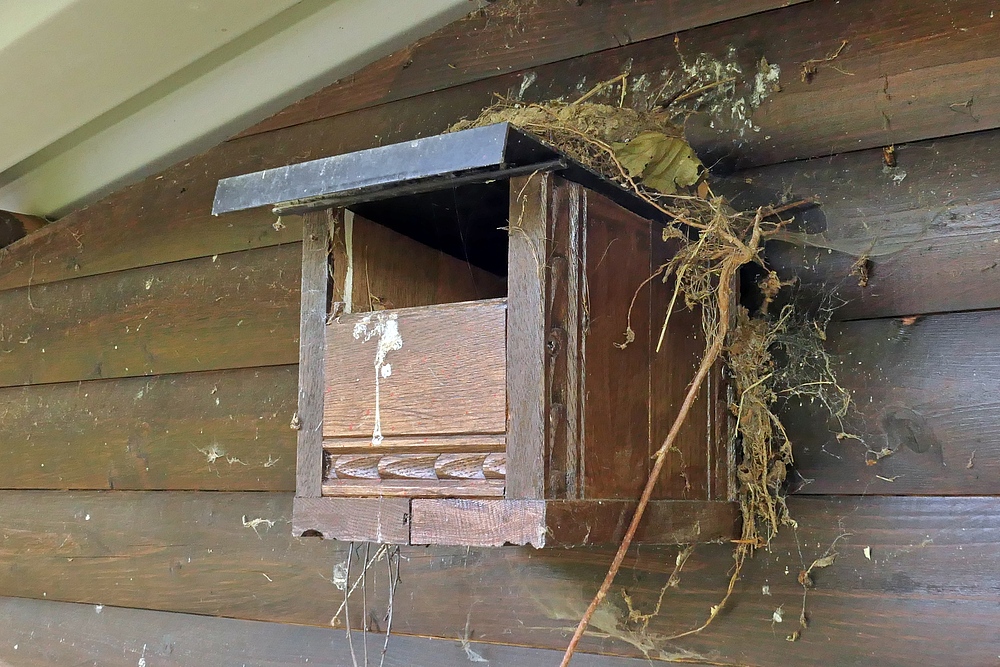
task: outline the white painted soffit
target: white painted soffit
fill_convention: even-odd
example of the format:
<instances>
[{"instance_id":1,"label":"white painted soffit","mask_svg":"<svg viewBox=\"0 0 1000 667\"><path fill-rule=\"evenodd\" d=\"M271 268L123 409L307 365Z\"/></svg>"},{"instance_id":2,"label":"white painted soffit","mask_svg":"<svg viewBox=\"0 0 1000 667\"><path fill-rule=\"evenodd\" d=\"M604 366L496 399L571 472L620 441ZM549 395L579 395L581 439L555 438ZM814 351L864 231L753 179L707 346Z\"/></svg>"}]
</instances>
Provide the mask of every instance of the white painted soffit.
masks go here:
<instances>
[{"instance_id":1,"label":"white painted soffit","mask_svg":"<svg viewBox=\"0 0 1000 667\"><path fill-rule=\"evenodd\" d=\"M318 89L478 8L478 0L208 0L197 2L173 0L0 0L0 86L17 91L17 82L31 82L59 93L44 100L73 113L52 113L21 121L0 113L0 209L55 218L203 150ZM7 54L18 54L26 30L13 37L1 25L12 15L36 37L55 27L62 30L64 47L80 53L60 51L60 43L35 45L48 50L46 63L70 60L81 65L68 71L32 66L42 60L21 60L17 69L7 69ZM144 8L92 32L84 11L66 25L77 25L84 35L65 28L66 13L98 8L105 12L117 5ZM91 41L116 42L115 49L103 45L89 52ZM182 33L161 39L159 31ZM21 118L37 112L21 109ZM139 59L139 51L146 63L123 62ZM212 10L198 13L207 4Z\"/></svg>"}]
</instances>

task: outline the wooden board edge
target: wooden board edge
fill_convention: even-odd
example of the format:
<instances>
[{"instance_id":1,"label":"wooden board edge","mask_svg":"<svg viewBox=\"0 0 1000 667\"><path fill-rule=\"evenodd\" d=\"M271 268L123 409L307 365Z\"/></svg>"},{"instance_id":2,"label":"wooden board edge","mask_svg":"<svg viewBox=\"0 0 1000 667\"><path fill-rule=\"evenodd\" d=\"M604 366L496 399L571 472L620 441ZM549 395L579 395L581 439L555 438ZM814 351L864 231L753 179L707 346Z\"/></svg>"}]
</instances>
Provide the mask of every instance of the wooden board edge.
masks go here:
<instances>
[{"instance_id":1,"label":"wooden board edge","mask_svg":"<svg viewBox=\"0 0 1000 667\"><path fill-rule=\"evenodd\" d=\"M307 498L297 497L293 500L292 523L292 534L297 537L320 537L345 541L365 541L405 545L410 543L410 500L406 498Z\"/></svg>"},{"instance_id":2,"label":"wooden board edge","mask_svg":"<svg viewBox=\"0 0 1000 667\"><path fill-rule=\"evenodd\" d=\"M544 497L546 420L545 371L547 358L545 344L545 272L543 267L548 245L546 235L554 176L546 173L536 173L529 176L512 178L510 182L510 228L508 253L508 306L506 347L508 447L507 498L537 500Z\"/></svg>"},{"instance_id":3,"label":"wooden board edge","mask_svg":"<svg viewBox=\"0 0 1000 667\"><path fill-rule=\"evenodd\" d=\"M635 538L636 544L683 544L727 541L738 536L740 512L737 503L713 501L655 500L649 503ZM625 500L593 500L579 501L547 501L545 514L547 546L564 548L597 545L612 545L620 543L635 511L636 502Z\"/></svg>"},{"instance_id":4,"label":"wooden board edge","mask_svg":"<svg viewBox=\"0 0 1000 667\"><path fill-rule=\"evenodd\" d=\"M299 366L298 408L297 415L296 497L315 498L321 496L323 447L323 417L325 378L326 321L329 304L330 242L332 225L343 216L342 210L335 212L324 210L305 214L303 221Z\"/></svg>"},{"instance_id":5,"label":"wooden board edge","mask_svg":"<svg viewBox=\"0 0 1000 667\"><path fill-rule=\"evenodd\" d=\"M412 503L411 532L411 543L415 545L424 544L487 547L502 546L508 544L522 546L529 544L537 548L545 547L545 501L537 500L414 499Z\"/></svg>"}]
</instances>

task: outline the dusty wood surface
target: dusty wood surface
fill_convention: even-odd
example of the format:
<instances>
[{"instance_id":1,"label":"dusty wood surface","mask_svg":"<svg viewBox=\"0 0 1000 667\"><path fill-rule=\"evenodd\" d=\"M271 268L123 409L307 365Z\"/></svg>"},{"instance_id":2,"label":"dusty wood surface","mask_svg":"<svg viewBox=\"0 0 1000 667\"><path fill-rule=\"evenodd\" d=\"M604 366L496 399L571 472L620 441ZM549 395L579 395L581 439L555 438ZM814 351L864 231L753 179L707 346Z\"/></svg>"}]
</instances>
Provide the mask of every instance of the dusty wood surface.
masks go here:
<instances>
[{"instance_id":1,"label":"dusty wood surface","mask_svg":"<svg viewBox=\"0 0 1000 667\"><path fill-rule=\"evenodd\" d=\"M4 356L0 369L0 386L24 385L295 363L297 359L300 244L290 245L187 261L0 292L0 352Z\"/></svg>"},{"instance_id":2,"label":"dusty wood surface","mask_svg":"<svg viewBox=\"0 0 1000 667\"><path fill-rule=\"evenodd\" d=\"M545 501L538 500L462 499L414 499L411 505L411 544L459 545L481 547L499 547L506 544L544 547L546 539Z\"/></svg>"},{"instance_id":3,"label":"dusty wood surface","mask_svg":"<svg viewBox=\"0 0 1000 667\"><path fill-rule=\"evenodd\" d=\"M339 316L327 325L327 376L323 435L327 437L359 437L376 444L374 433L378 419L383 436L506 433L505 342L506 300L489 300ZM373 363L381 353L383 364Z\"/></svg>"},{"instance_id":4,"label":"dusty wood surface","mask_svg":"<svg viewBox=\"0 0 1000 667\"><path fill-rule=\"evenodd\" d=\"M223 218L210 215L216 171L199 158L169 168L163 175L153 176L131 187L121 190L86 208L72 213L7 249L0 249L0 290L33 285L168 262L301 241L301 218L294 216L279 219L264 208L230 214ZM196 180L199 187L192 189Z\"/></svg>"},{"instance_id":5,"label":"dusty wood surface","mask_svg":"<svg viewBox=\"0 0 1000 667\"><path fill-rule=\"evenodd\" d=\"M289 535L300 536L304 534L313 535L317 533L328 538L349 541L368 541L380 543L409 544L410 534L410 500L405 498L305 498L299 497L294 499L290 532L286 531L286 538L291 539ZM318 542L317 537L308 538L308 544ZM264 522L263 526L268 530L275 527Z\"/></svg>"},{"instance_id":6,"label":"dusty wood surface","mask_svg":"<svg viewBox=\"0 0 1000 667\"><path fill-rule=\"evenodd\" d=\"M0 599L0 661L20 667L97 664L103 667L135 667L141 660L158 667L187 667L193 665L251 665L263 667L289 667L293 665L319 664L331 667L353 667L349 643L343 629L296 626L104 606L72 604L11 598ZM392 638L383 664L389 667L435 667L468 663L474 654L494 665L555 665L560 653L550 649L536 649L471 641L467 645L474 653L467 653L461 641L452 637L444 640L397 635ZM644 659L616 657L579 653L572 663L578 667L642 667L649 664ZM371 657L379 656L383 640L374 630L366 637ZM355 630L352 640L359 661L363 652L364 634Z\"/></svg>"},{"instance_id":7,"label":"dusty wood surface","mask_svg":"<svg viewBox=\"0 0 1000 667\"><path fill-rule=\"evenodd\" d=\"M511 499L542 499L545 492L546 393L545 378L546 357L545 342L545 276L544 259L546 255L549 208L555 181L550 174L537 174L510 180L510 231L508 251L508 312L506 333L508 464L507 497Z\"/></svg>"},{"instance_id":8,"label":"dusty wood surface","mask_svg":"<svg viewBox=\"0 0 1000 667\"><path fill-rule=\"evenodd\" d=\"M851 391L855 407L842 428L813 406L788 410L787 422L794 436L796 468L803 477L814 480L799 489L804 493L928 494L1000 494L1000 459L996 445L994 416L1000 406L1000 344L995 333L1000 325L1000 310L924 317L908 325L896 318L844 323L833 327L829 333L831 354L836 355L834 368L842 385ZM867 465L866 449L894 452L874 465ZM866 444L835 436L843 431L862 437Z\"/></svg>"},{"instance_id":9,"label":"dusty wood surface","mask_svg":"<svg viewBox=\"0 0 1000 667\"><path fill-rule=\"evenodd\" d=\"M546 280L545 309L546 344L545 393L547 422L544 466L546 498L579 498L583 490L582 471L583 431L586 401L581 386L586 376L585 347L588 326L581 314L586 306L586 193L581 185L557 181L552 193L546 231L545 276Z\"/></svg>"},{"instance_id":10,"label":"dusty wood surface","mask_svg":"<svg viewBox=\"0 0 1000 667\"><path fill-rule=\"evenodd\" d=\"M752 0L736 3L719 0L704 1L693 5L677 0L617 0L589 3L567 3L563 0L546 0L519 7L516 2L501 2L454 23L404 49L296 103L238 136L262 133L482 79L633 43L796 3L804 0Z\"/></svg>"},{"instance_id":11,"label":"dusty wood surface","mask_svg":"<svg viewBox=\"0 0 1000 667\"><path fill-rule=\"evenodd\" d=\"M732 563L731 545L699 546L643 638L623 632L623 587L638 607L649 611L673 567L676 549L643 547L630 557L593 634L585 639L586 650L638 655L635 642L654 641L653 657L667 657L686 650L715 662L826 665L835 646L838 664L861 664L875 659L884 664L989 664L1000 649L996 582L988 574L1000 566L1000 515L994 498L794 498L790 507L801 528L783 531L769 552L763 550L748 564L730 607L705 634L673 643L655 639L697 625L722 595ZM346 544L312 538L289 540L292 494L133 493L23 492L0 493L5 568L0 569L0 594L328 626L345 596L331 581L334 566L346 562ZM597 549L567 550L431 548L404 548L403 579L395 599L394 626L401 633L454 638L468 627L476 639L559 649L607 568L610 552ZM797 643L784 640L795 627L803 592L796 575L841 536L835 565L812 573L816 585L807 598L810 626ZM368 582L369 609L384 610L385 569L377 566ZM781 606L785 622L772 625L772 613ZM360 599L351 597L350 611L360 615Z\"/></svg>"},{"instance_id":12,"label":"dusty wood surface","mask_svg":"<svg viewBox=\"0 0 1000 667\"><path fill-rule=\"evenodd\" d=\"M585 286L589 325L585 340L586 376L582 384L585 395L583 470L583 498L637 498L649 472L650 384L650 352L651 322L648 290L636 290L652 274L651 261L653 226L647 221L624 210L596 193L588 192L586 196ZM628 324L635 333L635 340L622 349L615 346L624 344ZM636 300L629 316L634 295Z\"/></svg>"},{"instance_id":13,"label":"dusty wood surface","mask_svg":"<svg viewBox=\"0 0 1000 667\"><path fill-rule=\"evenodd\" d=\"M434 249L353 213L347 212L344 227L334 245L334 300L344 302L344 311L351 313L506 297L505 280L468 263ZM350 297L344 293L344 285L349 279L352 287ZM350 236L350 250L346 245Z\"/></svg>"},{"instance_id":14,"label":"dusty wood surface","mask_svg":"<svg viewBox=\"0 0 1000 667\"><path fill-rule=\"evenodd\" d=\"M1000 133L992 131L898 146L895 151L896 168L886 167L881 148L747 171L717 185L717 190L730 195L736 207L747 208L816 196L822 205L798 213L794 233L821 235L808 238L818 247L796 246L786 242L771 242L767 249L767 259L784 279L796 278L799 303L816 303L832 291L837 293L826 305L837 307L833 314L836 319L872 318L1000 307L1000 190L997 186ZM869 256L867 285L862 288L858 274L851 275L852 267L865 254Z\"/></svg>"},{"instance_id":15,"label":"dusty wood surface","mask_svg":"<svg viewBox=\"0 0 1000 667\"><path fill-rule=\"evenodd\" d=\"M329 279L332 258L331 251L332 228L338 224L343 224L344 211L340 210L323 210L303 215L303 230L299 330L297 409L292 425L297 431L296 462L296 497L313 498L322 496L324 403L326 383L326 324L330 308L331 287ZM329 371L338 374L342 369L335 367Z\"/></svg>"},{"instance_id":16,"label":"dusty wood surface","mask_svg":"<svg viewBox=\"0 0 1000 667\"><path fill-rule=\"evenodd\" d=\"M294 491L295 432L289 428L295 410L296 366L275 367L21 387L0 389L0 482L0 488L73 489L163 489Z\"/></svg>"},{"instance_id":17,"label":"dusty wood surface","mask_svg":"<svg viewBox=\"0 0 1000 667\"><path fill-rule=\"evenodd\" d=\"M676 500L654 500L648 505L635 537L635 544L670 544L724 542L736 537L740 512L736 503ZM636 503L631 501L611 501L562 500L546 502L546 547L572 547L588 545L619 545L635 511Z\"/></svg>"}]
</instances>

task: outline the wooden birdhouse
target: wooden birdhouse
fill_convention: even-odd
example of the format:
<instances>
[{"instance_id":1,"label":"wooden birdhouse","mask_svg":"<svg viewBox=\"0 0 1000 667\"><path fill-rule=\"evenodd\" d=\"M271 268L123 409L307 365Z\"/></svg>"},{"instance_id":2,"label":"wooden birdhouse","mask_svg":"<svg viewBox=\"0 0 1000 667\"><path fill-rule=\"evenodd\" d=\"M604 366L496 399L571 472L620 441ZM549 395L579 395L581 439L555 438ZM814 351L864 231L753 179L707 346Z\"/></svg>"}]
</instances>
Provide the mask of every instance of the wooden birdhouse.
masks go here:
<instances>
[{"instance_id":1,"label":"wooden birdhouse","mask_svg":"<svg viewBox=\"0 0 1000 667\"><path fill-rule=\"evenodd\" d=\"M406 544L573 546L616 542L626 529L656 452L672 421L705 347L698 314L684 310L672 316L659 353L655 352L673 286L648 278L672 253L662 238L662 216L655 208L530 135L503 123L313 161L222 180L216 193L215 214L269 204L280 215L304 215L297 474L293 521L294 534ZM732 537L737 524L725 381L720 370L711 375L669 459L636 539L648 543L710 541Z\"/></svg>"}]
</instances>

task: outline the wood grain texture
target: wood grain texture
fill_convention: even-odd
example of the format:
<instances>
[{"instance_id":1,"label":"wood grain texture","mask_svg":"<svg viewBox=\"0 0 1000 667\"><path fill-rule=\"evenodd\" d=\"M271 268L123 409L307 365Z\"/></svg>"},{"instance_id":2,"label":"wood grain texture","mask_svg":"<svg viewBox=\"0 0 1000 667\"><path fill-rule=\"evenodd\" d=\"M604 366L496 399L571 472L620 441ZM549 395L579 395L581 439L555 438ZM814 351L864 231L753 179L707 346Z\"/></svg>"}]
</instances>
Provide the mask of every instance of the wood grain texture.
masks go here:
<instances>
[{"instance_id":1,"label":"wood grain texture","mask_svg":"<svg viewBox=\"0 0 1000 667\"><path fill-rule=\"evenodd\" d=\"M353 667L350 650L353 643L356 655L363 653L364 634L355 630L350 643L342 629L288 625L134 609L9 598L0 599L0 659L7 664L28 667L95 664L104 667L134 667L142 660L158 667L187 667L193 665L252 665L262 667L289 667L308 663L337 667ZM391 638L384 662L387 667L452 667L468 663L470 658L459 639L435 639L397 635ZM475 654L495 665L528 665L557 664L561 652L551 649L539 649L473 641L467 644ZM572 663L578 667L643 667L649 663L642 658L626 658L579 653ZM369 649L377 655L383 646L374 626L367 638Z\"/></svg>"},{"instance_id":2,"label":"wood grain texture","mask_svg":"<svg viewBox=\"0 0 1000 667\"><path fill-rule=\"evenodd\" d=\"M659 638L698 625L723 594L732 562L732 545L700 545L683 570L679 587L667 590L670 611L652 619L644 641L653 642L653 657L666 658L685 651L715 663L829 665L831 645L839 664L989 664L1000 651L996 583L987 573L1000 567L1000 511L994 498L800 497L790 500L791 513L799 523L798 536L784 529L769 551L761 550L747 565L728 608L704 634L668 643ZM346 562L349 545L331 540L289 539L292 494L257 493L3 492L0 497L4 567L0 569L0 593L11 595L217 615L328 627L345 594L331 583L333 566ZM606 549L458 548L403 548L402 582L395 598L394 627L399 633L452 638L468 627L476 639L559 649L604 575L612 553ZM651 610L673 567L676 549L644 547L629 556L621 579L602 608L600 633L585 638L585 650L622 655L641 655L627 626L623 587L641 610ZM798 642L785 642L803 598L796 574L846 531L835 547L840 554L833 566L814 572L815 587L807 598L810 626ZM385 567L377 567L368 582L369 608L380 615L385 609ZM360 627L360 598L351 597L352 625ZM786 623L771 626L772 613L782 605Z\"/></svg>"},{"instance_id":3,"label":"wood grain texture","mask_svg":"<svg viewBox=\"0 0 1000 667\"><path fill-rule=\"evenodd\" d=\"M453 480L485 480L489 478L503 479L504 474L496 472L506 468L505 454L473 453L377 453L333 455L330 467L329 479L362 479Z\"/></svg>"},{"instance_id":4,"label":"wood grain texture","mask_svg":"<svg viewBox=\"0 0 1000 667\"><path fill-rule=\"evenodd\" d=\"M504 498L505 485L503 481L495 479L466 481L462 480L352 479L329 479L322 485L323 497L340 498L456 498Z\"/></svg>"},{"instance_id":5,"label":"wood grain texture","mask_svg":"<svg viewBox=\"0 0 1000 667\"><path fill-rule=\"evenodd\" d=\"M681 544L731 540L737 536L740 518L738 506L734 503L724 502L676 500L654 500L648 505L635 537L635 544ZM546 503L546 547L572 547L619 544L634 514L636 502L620 500L587 501L557 500Z\"/></svg>"},{"instance_id":6,"label":"wood grain texture","mask_svg":"<svg viewBox=\"0 0 1000 667\"><path fill-rule=\"evenodd\" d=\"M369 541L381 543L410 544L410 500L406 498L311 498L295 497L292 510L292 535L299 536L318 533L327 538L345 541ZM323 564L319 559L313 563L314 568Z\"/></svg>"},{"instance_id":7,"label":"wood grain texture","mask_svg":"<svg viewBox=\"0 0 1000 667\"><path fill-rule=\"evenodd\" d=\"M416 436L412 437L386 437L380 448L385 451L406 452L432 452L437 453L470 451L485 452L506 452L506 436L497 434L489 435ZM346 438L324 438L324 449L332 455L350 453L363 454L372 452L370 440L350 437Z\"/></svg>"},{"instance_id":8,"label":"wood grain texture","mask_svg":"<svg viewBox=\"0 0 1000 667\"><path fill-rule=\"evenodd\" d=\"M323 436L330 437L356 436L372 442L377 413L381 420L381 432L387 436L502 433L506 432L505 339L507 303L502 299L339 316L327 326L327 380ZM385 333L386 326L397 328L400 347L386 347L382 366L373 363L382 347L391 343Z\"/></svg>"},{"instance_id":9,"label":"wood grain texture","mask_svg":"<svg viewBox=\"0 0 1000 667\"><path fill-rule=\"evenodd\" d=\"M971 495L1000 494L1000 457L997 452L995 415L1000 404L996 389L1000 380L1000 310L930 316L908 325L897 319L850 322L830 328L829 345L838 379L851 392L855 407L842 428L814 406L790 406L786 420L794 445L797 472L812 481L800 487L800 493L831 493ZM860 436L872 451L890 450L894 452L874 465L866 465L866 446L853 439L836 439L841 430Z\"/></svg>"},{"instance_id":10,"label":"wood grain texture","mask_svg":"<svg viewBox=\"0 0 1000 667\"><path fill-rule=\"evenodd\" d=\"M713 0L691 4L675 0L613 0L596 3L567 3L563 0L543 0L526 9L507 2L488 7L448 26L404 49L296 103L244 132L240 136L261 133L495 76L679 32L705 25L793 4L804 0L754 0L737 3Z\"/></svg>"},{"instance_id":11,"label":"wood grain texture","mask_svg":"<svg viewBox=\"0 0 1000 667\"><path fill-rule=\"evenodd\" d=\"M295 363L297 359L297 324L300 245L296 244L194 260L0 292L0 352L4 356L0 369L0 386L35 384Z\"/></svg>"},{"instance_id":12,"label":"wood grain texture","mask_svg":"<svg viewBox=\"0 0 1000 667\"><path fill-rule=\"evenodd\" d=\"M70 214L10 247L0 250L0 289L7 289L136 268L144 266L301 241L301 221L296 215L279 220L266 209L254 209L213 218L211 208L217 170L216 153L211 151L207 164L198 158L177 165L128 188L122 189L98 202Z\"/></svg>"},{"instance_id":13,"label":"wood grain texture","mask_svg":"<svg viewBox=\"0 0 1000 667\"><path fill-rule=\"evenodd\" d=\"M545 329L545 281L546 233L554 179L549 173L510 179L510 231L508 251L508 313L506 334L508 467L507 499L542 499L545 491L546 388L545 383L546 350Z\"/></svg>"},{"instance_id":14,"label":"wood grain texture","mask_svg":"<svg viewBox=\"0 0 1000 667\"><path fill-rule=\"evenodd\" d=\"M340 367L326 368L326 340L325 329L330 307L331 286L329 277L332 259L330 248L333 227L343 224L344 214L342 210L324 210L305 214L303 221L300 322L299 327L299 376L297 400L296 496L315 499L321 495L323 465L324 405L327 373L334 374L342 372Z\"/></svg>"},{"instance_id":15,"label":"wood grain texture","mask_svg":"<svg viewBox=\"0 0 1000 667\"><path fill-rule=\"evenodd\" d=\"M411 544L458 545L480 547L496 547L506 545L529 545L539 548L545 546L546 537L545 512L546 501L530 500L419 499L412 501Z\"/></svg>"},{"instance_id":16,"label":"wood grain texture","mask_svg":"<svg viewBox=\"0 0 1000 667\"><path fill-rule=\"evenodd\" d=\"M46 385L0 389L0 456L6 462L0 468L0 488L45 489L165 489L293 491L295 432L289 428L295 410L296 370L294 366L274 367Z\"/></svg>"},{"instance_id":17,"label":"wood grain texture","mask_svg":"<svg viewBox=\"0 0 1000 667\"><path fill-rule=\"evenodd\" d=\"M586 287L589 326L586 335L586 377L583 383L586 399L584 430L583 497L593 499L638 498L649 472L650 405L650 320L649 289L638 289L651 276L652 224L592 192L587 192L586 215ZM629 325L634 333L634 341L622 348Z\"/></svg>"},{"instance_id":18,"label":"wood grain texture","mask_svg":"<svg viewBox=\"0 0 1000 667\"><path fill-rule=\"evenodd\" d=\"M728 449L729 443L727 387L721 361L708 377L664 464L660 479L654 493L654 498L727 500L731 471ZM661 331L673 294L675 283L656 278L647 285L651 334L648 338L650 366L650 411L648 456L652 457L663 443L699 365L705 349L705 340L701 323L701 312L688 309L681 303L674 305L660 351L656 351ZM652 265L654 270L669 261L677 250L676 242L664 243L658 228L653 230Z\"/></svg>"},{"instance_id":19,"label":"wood grain texture","mask_svg":"<svg viewBox=\"0 0 1000 667\"><path fill-rule=\"evenodd\" d=\"M343 263L345 270L342 276L335 268L334 283L334 299L345 303L346 312L355 313L386 309L423 306L502 297L506 296L506 285L504 279L350 212L346 212L344 240L334 244L335 265ZM350 298L343 292L349 269L352 288ZM346 240L349 228L350 252Z\"/></svg>"},{"instance_id":20,"label":"wood grain texture","mask_svg":"<svg viewBox=\"0 0 1000 667\"><path fill-rule=\"evenodd\" d=\"M815 196L822 205L797 213L794 232L820 235L811 238L819 247L803 247L784 242L770 242L765 257L784 279L797 279L796 301L816 305L827 295L836 319L874 318L1000 307L1000 190L997 186L1000 132L991 131L895 147L896 168L887 168L880 149L746 171L713 187L731 197L735 207L746 208ZM858 275L851 275L851 266L867 252L869 284L860 287Z\"/></svg>"},{"instance_id":21,"label":"wood grain texture","mask_svg":"<svg viewBox=\"0 0 1000 667\"><path fill-rule=\"evenodd\" d=\"M579 498L583 490L583 431L586 398L581 386L586 376L585 345L588 324L584 316L587 307L585 266L586 216L586 196L582 186L555 178L548 221L546 260L546 400L547 428L545 448L545 498Z\"/></svg>"}]
</instances>

